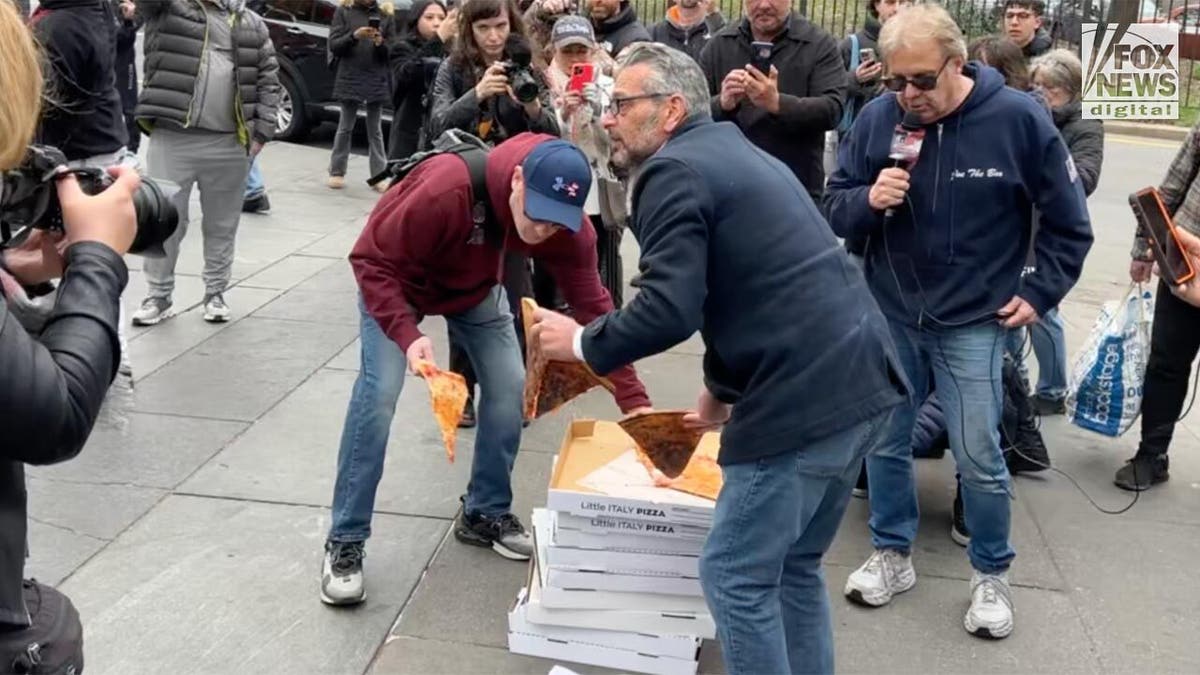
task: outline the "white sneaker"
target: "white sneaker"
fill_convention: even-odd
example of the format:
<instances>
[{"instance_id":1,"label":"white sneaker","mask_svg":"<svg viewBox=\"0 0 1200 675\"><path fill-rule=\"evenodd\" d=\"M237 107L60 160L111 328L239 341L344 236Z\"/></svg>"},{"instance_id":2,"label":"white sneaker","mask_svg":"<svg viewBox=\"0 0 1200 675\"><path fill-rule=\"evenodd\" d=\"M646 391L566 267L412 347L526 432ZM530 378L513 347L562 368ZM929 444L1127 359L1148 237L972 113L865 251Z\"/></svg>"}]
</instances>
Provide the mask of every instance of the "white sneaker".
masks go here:
<instances>
[{"instance_id":1,"label":"white sneaker","mask_svg":"<svg viewBox=\"0 0 1200 675\"><path fill-rule=\"evenodd\" d=\"M906 556L894 550L876 550L861 567L850 575L847 581L844 593L851 601L868 606L877 607L887 604L895 594L907 591L915 585L916 577L910 556Z\"/></svg>"},{"instance_id":2,"label":"white sneaker","mask_svg":"<svg viewBox=\"0 0 1200 675\"><path fill-rule=\"evenodd\" d=\"M206 297L204 301L204 311L203 318L206 322L215 323L225 322L229 320L230 316L230 310L223 299L223 295L218 293Z\"/></svg>"},{"instance_id":3,"label":"white sneaker","mask_svg":"<svg viewBox=\"0 0 1200 675\"><path fill-rule=\"evenodd\" d=\"M986 574L975 571L971 581L971 604L964 618L964 628L970 633L979 637L998 639L1006 638L1012 631L1014 624L1010 584L1006 572L998 575Z\"/></svg>"},{"instance_id":4,"label":"white sneaker","mask_svg":"<svg viewBox=\"0 0 1200 675\"><path fill-rule=\"evenodd\" d=\"M363 542L348 543L327 542L323 566L320 599L327 605L348 605L362 603L365 599L365 593L362 566L362 561L365 556Z\"/></svg>"},{"instance_id":5,"label":"white sneaker","mask_svg":"<svg viewBox=\"0 0 1200 675\"><path fill-rule=\"evenodd\" d=\"M149 326L154 325L172 316L172 303L170 299L166 298L149 297L144 299L140 307L133 315L131 323L135 326Z\"/></svg>"}]
</instances>

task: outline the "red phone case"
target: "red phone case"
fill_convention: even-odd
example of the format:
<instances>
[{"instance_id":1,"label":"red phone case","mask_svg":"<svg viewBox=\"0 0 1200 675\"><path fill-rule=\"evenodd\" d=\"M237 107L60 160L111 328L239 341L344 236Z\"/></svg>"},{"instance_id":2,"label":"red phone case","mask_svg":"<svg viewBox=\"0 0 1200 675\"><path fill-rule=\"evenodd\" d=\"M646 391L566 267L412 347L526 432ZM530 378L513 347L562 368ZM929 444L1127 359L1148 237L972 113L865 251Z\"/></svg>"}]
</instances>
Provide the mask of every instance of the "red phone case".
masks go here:
<instances>
[{"instance_id":1,"label":"red phone case","mask_svg":"<svg viewBox=\"0 0 1200 675\"><path fill-rule=\"evenodd\" d=\"M593 81L595 75L594 64L586 63L576 64L572 67L572 74L567 86L567 91L582 91L585 86Z\"/></svg>"},{"instance_id":2,"label":"red phone case","mask_svg":"<svg viewBox=\"0 0 1200 675\"><path fill-rule=\"evenodd\" d=\"M1183 252L1183 247L1176 234L1176 227L1162 200L1161 196L1157 188L1149 187L1135 193L1137 197L1151 196L1157 209L1167 225L1167 231L1172 239L1174 244L1182 253L1180 257L1188 270L1181 278L1174 280L1174 284L1182 284L1195 278L1196 273L1187 254ZM1146 231L1147 236L1153 238L1153 232Z\"/></svg>"}]
</instances>

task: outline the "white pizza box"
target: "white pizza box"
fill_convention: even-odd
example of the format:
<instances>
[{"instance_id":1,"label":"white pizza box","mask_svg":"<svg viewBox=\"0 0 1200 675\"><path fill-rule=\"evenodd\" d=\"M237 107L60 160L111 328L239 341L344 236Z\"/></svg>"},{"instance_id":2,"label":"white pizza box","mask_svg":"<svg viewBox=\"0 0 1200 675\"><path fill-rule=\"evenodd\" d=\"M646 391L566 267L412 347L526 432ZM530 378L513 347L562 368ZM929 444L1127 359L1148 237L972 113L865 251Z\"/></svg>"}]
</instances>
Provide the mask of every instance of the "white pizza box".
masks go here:
<instances>
[{"instance_id":1,"label":"white pizza box","mask_svg":"<svg viewBox=\"0 0 1200 675\"><path fill-rule=\"evenodd\" d=\"M550 584L550 567L545 563L547 547L544 531L538 528L540 517L536 509L533 518L534 527L533 532L535 551L533 563L534 571L541 583L542 606L553 609L628 609L696 613L708 612L704 598L698 595L667 594L654 592L610 591L582 588L559 588Z\"/></svg>"},{"instance_id":2,"label":"white pizza box","mask_svg":"<svg viewBox=\"0 0 1200 675\"><path fill-rule=\"evenodd\" d=\"M587 517L603 516L662 523L674 523L707 528L711 526L715 501L669 488L655 487L646 469L636 459L633 440L615 422L585 419L573 421L569 426L556 460L548 491L546 508ZM700 440L700 446L719 443L719 435L710 431Z\"/></svg>"},{"instance_id":3,"label":"white pizza box","mask_svg":"<svg viewBox=\"0 0 1200 675\"><path fill-rule=\"evenodd\" d=\"M553 519L553 532L552 545L557 546L593 550L621 550L640 551L678 555L700 555L705 542L703 538L699 539L657 536L652 534L639 534L635 532L587 531L561 523L562 516L570 516L559 512L551 512ZM649 523L644 523L651 528L672 529L680 526Z\"/></svg>"},{"instance_id":4,"label":"white pizza box","mask_svg":"<svg viewBox=\"0 0 1200 675\"><path fill-rule=\"evenodd\" d=\"M543 555L542 563L550 567L563 567L571 569L617 573L651 573L684 577L699 577L699 556L645 551L599 549L587 549L557 546L552 543L553 525L551 513L544 509L535 509L533 513L533 523L537 537L548 544L539 552Z\"/></svg>"},{"instance_id":5,"label":"white pizza box","mask_svg":"<svg viewBox=\"0 0 1200 675\"><path fill-rule=\"evenodd\" d=\"M509 632L508 637L509 652L517 654L585 664L614 669L619 672L644 673L651 675L695 675L698 669L698 660L681 659L648 655L633 651L614 649L597 645L555 639L534 634L516 633Z\"/></svg>"},{"instance_id":6,"label":"white pizza box","mask_svg":"<svg viewBox=\"0 0 1200 675\"><path fill-rule=\"evenodd\" d=\"M553 640L639 653L646 655L691 660L695 660L702 641L697 636L675 635L653 635L622 631L615 631L537 624L530 622L527 617L528 599L527 588L522 588L508 616L508 634L534 635Z\"/></svg>"},{"instance_id":7,"label":"white pizza box","mask_svg":"<svg viewBox=\"0 0 1200 675\"><path fill-rule=\"evenodd\" d=\"M698 578L645 574L618 574L562 568L547 568L545 587L572 590L585 590L630 593L643 593L703 597L702 589Z\"/></svg>"},{"instance_id":8,"label":"white pizza box","mask_svg":"<svg viewBox=\"0 0 1200 675\"><path fill-rule=\"evenodd\" d=\"M711 639L715 637L715 624L709 612L696 612L629 609L596 610L588 609L567 609L546 607L542 602L542 592L540 576L534 573L535 566L531 564L528 579L528 598L525 617L531 623L557 626L640 633L655 635L686 635Z\"/></svg>"},{"instance_id":9,"label":"white pizza box","mask_svg":"<svg viewBox=\"0 0 1200 675\"><path fill-rule=\"evenodd\" d=\"M567 536L584 535L591 535L595 537L610 535L629 535L645 538L653 537L658 540L683 540L701 549L709 531L708 528L674 523L660 523L603 516L580 516L556 510L556 537L562 532L573 533ZM593 538L588 541L599 541Z\"/></svg>"}]
</instances>

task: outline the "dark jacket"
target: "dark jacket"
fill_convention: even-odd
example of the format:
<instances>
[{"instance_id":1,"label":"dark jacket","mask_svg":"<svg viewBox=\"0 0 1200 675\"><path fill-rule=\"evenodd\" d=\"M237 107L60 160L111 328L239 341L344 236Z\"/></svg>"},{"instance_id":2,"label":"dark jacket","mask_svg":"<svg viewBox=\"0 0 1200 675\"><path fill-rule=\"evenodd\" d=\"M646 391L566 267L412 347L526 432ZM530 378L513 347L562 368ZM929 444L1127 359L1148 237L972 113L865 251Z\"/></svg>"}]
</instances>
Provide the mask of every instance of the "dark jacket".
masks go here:
<instances>
[{"instance_id":1,"label":"dark jacket","mask_svg":"<svg viewBox=\"0 0 1200 675\"><path fill-rule=\"evenodd\" d=\"M855 76L854 70L850 68L852 57L851 50L853 45L851 40L847 38L842 43L840 49L843 64L848 71L846 105L852 108L854 116L871 100L884 91L879 78L861 84ZM863 29L856 33L859 50L870 48L875 50L877 59L882 58L879 52L878 41L881 24L875 17L867 16Z\"/></svg>"},{"instance_id":2,"label":"dark jacket","mask_svg":"<svg viewBox=\"0 0 1200 675\"><path fill-rule=\"evenodd\" d=\"M109 0L45 0L32 18L34 33L46 51L49 67L46 71L49 95L39 132L39 142L60 148L69 160L81 160L92 156L116 152L127 144L128 139L115 78L116 22Z\"/></svg>"},{"instance_id":3,"label":"dark jacket","mask_svg":"<svg viewBox=\"0 0 1200 675\"><path fill-rule=\"evenodd\" d=\"M392 3L373 3L368 8L356 1L349 5L343 4L337 8L331 25L328 46L330 58L336 65L335 83L332 96L335 100L374 103L391 100L390 70L388 66L388 52L396 36ZM379 17L383 43L377 47L371 40L355 38L353 34L357 29L368 26L371 16Z\"/></svg>"},{"instance_id":4,"label":"dark jacket","mask_svg":"<svg viewBox=\"0 0 1200 675\"><path fill-rule=\"evenodd\" d=\"M968 325L995 321L995 312L1018 294L1041 315L1058 304L1076 282L1093 239L1082 187L1070 168L1070 157L1049 117L1031 96L1007 87L998 71L973 61L963 69L976 83L960 109L926 128L918 160L912 168L907 202L884 228L884 213L870 207L867 196L880 171L888 165L893 133L903 114L894 96L879 97L866 106L838 153L838 168L829 181L826 205L832 227L842 237L866 242L865 274L884 312L891 319L911 325ZM1022 278L1035 206L1040 215L1040 229L1035 246L1036 272Z\"/></svg>"},{"instance_id":5,"label":"dark jacket","mask_svg":"<svg viewBox=\"0 0 1200 675\"><path fill-rule=\"evenodd\" d=\"M699 62L700 55L710 39L724 27L725 23L723 16L719 13L714 13L707 16L701 21L691 26L685 27L680 25L670 15L650 28L650 36L653 41L667 45L689 54L693 59Z\"/></svg>"},{"instance_id":6,"label":"dark jacket","mask_svg":"<svg viewBox=\"0 0 1200 675\"><path fill-rule=\"evenodd\" d=\"M433 88L431 132L434 139L447 129L459 129L475 135L492 144L498 144L511 137L526 131L559 134L559 129L552 107L549 89L543 85L541 97L541 111L535 119L530 119L521 105L508 96L493 96L481 107L474 90L477 80L475 74L459 66L453 58L446 58L438 68Z\"/></svg>"},{"instance_id":7,"label":"dark jacket","mask_svg":"<svg viewBox=\"0 0 1200 675\"><path fill-rule=\"evenodd\" d=\"M92 428L106 392L118 369L119 351L117 328L120 295L129 278L123 259L108 247L91 241L73 244L66 252L66 268L55 304L39 338L32 337L18 322L0 299L0 424L5 439L0 449L0 624L28 626L29 618L22 598L22 581L26 551L26 495L22 464L52 464L70 459L80 452Z\"/></svg>"},{"instance_id":8,"label":"dark jacket","mask_svg":"<svg viewBox=\"0 0 1200 675\"><path fill-rule=\"evenodd\" d=\"M405 351L421 335L418 325L424 316L457 314L478 305L497 284L505 251L514 251L534 259L550 274L580 321L587 321L614 309L610 295L601 285L597 270L596 233L587 219L578 233L560 232L534 247L524 243L516 233L509 200L513 172L535 146L551 136L524 133L491 150L487 162L487 187L498 231L491 237L473 221L471 179L462 158L447 154L435 156L422 163L380 199L349 256L366 308L383 331ZM625 412L651 403L631 366L613 374L617 403Z\"/></svg>"},{"instance_id":9,"label":"dark jacket","mask_svg":"<svg viewBox=\"0 0 1200 675\"><path fill-rule=\"evenodd\" d=\"M165 121L186 128L193 123L192 107L200 65L206 43L207 18L201 0L137 0L138 10L145 19L143 88L136 114L140 126L150 135L156 122ZM232 38L236 46L236 63L237 93L242 105L236 111L239 140L248 148L252 140L265 143L273 137L280 92L277 58L265 24L254 12L240 9L234 13ZM230 0L231 4L238 4L239 0Z\"/></svg>"},{"instance_id":10,"label":"dark jacket","mask_svg":"<svg viewBox=\"0 0 1200 675\"><path fill-rule=\"evenodd\" d=\"M1083 119L1081 113L1081 103L1075 102L1052 111L1055 124L1061 135L1073 160L1086 196L1090 196L1096 188L1100 176L1103 158L1104 127L1100 120Z\"/></svg>"},{"instance_id":11,"label":"dark jacket","mask_svg":"<svg viewBox=\"0 0 1200 675\"><path fill-rule=\"evenodd\" d=\"M846 88L846 73L835 38L793 11L788 28L776 38L771 62L779 72L780 109L776 116L744 100L729 114L722 110L719 101L720 84L731 70L743 68L752 60L751 43L754 39L747 19L726 27L711 40L701 56L701 65L713 95L712 112L715 119L734 121L751 141L782 161L790 168L816 201L820 203L825 177L823 163L825 131L835 128L841 117Z\"/></svg>"},{"instance_id":12,"label":"dark jacket","mask_svg":"<svg viewBox=\"0 0 1200 675\"><path fill-rule=\"evenodd\" d=\"M116 0L108 0L114 3L113 9L117 23L115 70L117 88L121 98L122 110L131 115L136 108L138 95L138 80L136 68L136 37L145 20L137 13L132 20L126 20L119 15L119 7L116 7Z\"/></svg>"},{"instance_id":13,"label":"dark jacket","mask_svg":"<svg viewBox=\"0 0 1200 675\"><path fill-rule=\"evenodd\" d=\"M627 0L623 0L617 14L601 22L592 21L597 43L611 56L615 57L631 44L638 42L651 42L651 36L642 23L638 20L635 8Z\"/></svg>"},{"instance_id":14,"label":"dark jacket","mask_svg":"<svg viewBox=\"0 0 1200 675\"><path fill-rule=\"evenodd\" d=\"M1027 60L1037 57L1049 51L1053 46L1053 40L1048 32L1043 28L1039 28L1030 42L1021 49Z\"/></svg>"},{"instance_id":15,"label":"dark jacket","mask_svg":"<svg viewBox=\"0 0 1200 675\"><path fill-rule=\"evenodd\" d=\"M392 88L393 122L390 130L389 159L401 159L421 150L430 142L429 131L433 82L438 68L445 57L446 48L438 36L426 41L420 35L416 24L432 0L424 0L416 3L407 14L406 36L392 43L389 56L392 75Z\"/></svg>"},{"instance_id":16,"label":"dark jacket","mask_svg":"<svg viewBox=\"0 0 1200 675\"><path fill-rule=\"evenodd\" d=\"M733 404L732 416L722 433L719 463L732 464L795 450L904 402L909 392L885 321L859 270L851 263L810 197L782 163L755 146L733 124L692 120L642 166L631 187L634 218L631 227L641 249L639 293L626 306L587 324L581 346L588 364L600 374L666 350L700 332L706 348L703 364L706 386L718 400Z\"/></svg>"}]
</instances>

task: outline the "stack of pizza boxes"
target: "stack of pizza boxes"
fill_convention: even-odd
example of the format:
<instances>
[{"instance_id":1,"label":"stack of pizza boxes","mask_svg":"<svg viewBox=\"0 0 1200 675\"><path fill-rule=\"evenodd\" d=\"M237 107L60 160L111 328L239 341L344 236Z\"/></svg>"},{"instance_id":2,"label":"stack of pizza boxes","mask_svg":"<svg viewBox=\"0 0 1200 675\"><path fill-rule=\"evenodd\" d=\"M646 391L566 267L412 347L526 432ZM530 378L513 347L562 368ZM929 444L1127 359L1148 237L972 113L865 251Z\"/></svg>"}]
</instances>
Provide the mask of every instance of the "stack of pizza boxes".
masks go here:
<instances>
[{"instance_id":1,"label":"stack of pizza boxes","mask_svg":"<svg viewBox=\"0 0 1200 675\"><path fill-rule=\"evenodd\" d=\"M531 521L536 546L528 577L509 614L509 649L515 653L608 667L629 672L695 675L701 640L714 638L715 626L703 598L699 578L699 559L713 516L714 500L656 484L632 440L616 422L577 420L570 425L554 466L545 509L535 509ZM704 435L695 454L716 459L717 434ZM710 486L714 497L720 485Z\"/></svg>"}]
</instances>

